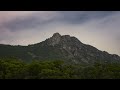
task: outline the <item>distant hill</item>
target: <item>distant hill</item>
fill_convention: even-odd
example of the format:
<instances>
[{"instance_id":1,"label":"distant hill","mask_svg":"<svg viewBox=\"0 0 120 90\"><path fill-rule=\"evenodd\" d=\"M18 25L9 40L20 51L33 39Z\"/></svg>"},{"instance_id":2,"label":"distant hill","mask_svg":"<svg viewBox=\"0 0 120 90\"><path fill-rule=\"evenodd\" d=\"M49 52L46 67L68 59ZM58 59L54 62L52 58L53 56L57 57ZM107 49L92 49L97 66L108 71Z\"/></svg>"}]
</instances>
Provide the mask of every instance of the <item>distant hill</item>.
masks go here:
<instances>
[{"instance_id":1,"label":"distant hill","mask_svg":"<svg viewBox=\"0 0 120 90\"><path fill-rule=\"evenodd\" d=\"M5 45L1 44L0 47L0 58L9 57L14 57L19 58L19 59L27 62L31 62L33 60L63 60L67 63L71 63L80 64L78 63L87 64L93 64L95 62L103 62L108 63L106 62L113 63L119 63L120 61L120 57L117 55L113 54L113 55L108 53L104 51L101 51L94 47L93 46L84 44L75 37L71 37L70 35L64 35L62 36L58 33L54 33L52 37L49 38L44 41L39 43L26 46L17 46Z\"/></svg>"}]
</instances>

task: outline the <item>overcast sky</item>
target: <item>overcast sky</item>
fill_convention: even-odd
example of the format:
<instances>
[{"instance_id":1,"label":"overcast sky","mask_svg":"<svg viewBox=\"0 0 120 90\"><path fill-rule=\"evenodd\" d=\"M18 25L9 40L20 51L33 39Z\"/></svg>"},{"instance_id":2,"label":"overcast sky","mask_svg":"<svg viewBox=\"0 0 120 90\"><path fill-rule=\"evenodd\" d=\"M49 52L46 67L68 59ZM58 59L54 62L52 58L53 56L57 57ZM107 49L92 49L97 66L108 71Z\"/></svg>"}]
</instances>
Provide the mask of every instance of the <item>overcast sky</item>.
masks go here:
<instances>
[{"instance_id":1,"label":"overcast sky","mask_svg":"<svg viewBox=\"0 0 120 90\"><path fill-rule=\"evenodd\" d=\"M120 11L0 11L0 43L2 44L21 45L25 45L37 43L42 41L52 36L54 34L52 33L58 32L62 35L66 35L65 34L77 37L83 43L91 45L99 49L99 50L106 51L112 54L116 54L120 55Z\"/></svg>"}]
</instances>

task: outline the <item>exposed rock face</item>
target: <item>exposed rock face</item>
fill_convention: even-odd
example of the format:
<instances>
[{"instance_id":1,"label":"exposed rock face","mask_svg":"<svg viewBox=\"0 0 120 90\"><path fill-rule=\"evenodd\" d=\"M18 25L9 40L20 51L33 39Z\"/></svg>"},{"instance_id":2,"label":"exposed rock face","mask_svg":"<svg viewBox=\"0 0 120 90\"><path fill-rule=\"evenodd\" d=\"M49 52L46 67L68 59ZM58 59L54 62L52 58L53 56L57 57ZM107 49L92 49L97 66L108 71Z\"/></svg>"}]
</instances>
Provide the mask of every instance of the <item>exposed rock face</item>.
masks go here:
<instances>
[{"instance_id":1,"label":"exposed rock face","mask_svg":"<svg viewBox=\"0 0 120 90\"><path fill-rule=\"evenodd\" d=\"M61 39L61 35L58 33L54 33L52 37L50 38L49 43L50 45L55 46L53 45L59 44L59 43Z\"/></svg>"},{"instance_id":2,"label":"exposed rock face","mask_svg":"<svg viewBox=\"0 0 120 90\"><path fill-rule=\"evenodd\" d=\"M72 37L69 35L65 35L61 36L59 33L55 33L54 35L53 33L53 36L45 41L47 44L47 46L53 46L53 48L58 49L60 49L59 52L61 51L63 56L64 57L68 59L71 59L71 61L78 62L89 63L93 63L97 61L102 62L120 62L120 57L116 55L111 55L108 53L104 51L103 52L92 46L84 44L77 39L76 37Z\"/></svg>"},{"instance_id":3,"label":"exposed rock face","mask_svg":"<svg viewBox=\"0 0 120 90\"><path fill-rule=\"evenodd\" d=\"M15 46L0 45L0 56L8 55L8 56L12 55L13 56L15 55L21 59L26 60L28 61L32 59L33 60L46 60L51 59L49 60L58 59L65 60L66 62L77 63L84 63L91 64L98 61L99 62L108 62L112 63L115 62L120 63L120 58L119 56L114 54L112 55L104 51L101 51L94 47L89 45L84 44L75 37L71 37L70 35L63 35L63 36L58 33L54 33L52 37L49 38L42 42L35 44L24 47L19 46L13 47ZM10 49L7 49L8 48Z\"/></svg>"}]
</instances>

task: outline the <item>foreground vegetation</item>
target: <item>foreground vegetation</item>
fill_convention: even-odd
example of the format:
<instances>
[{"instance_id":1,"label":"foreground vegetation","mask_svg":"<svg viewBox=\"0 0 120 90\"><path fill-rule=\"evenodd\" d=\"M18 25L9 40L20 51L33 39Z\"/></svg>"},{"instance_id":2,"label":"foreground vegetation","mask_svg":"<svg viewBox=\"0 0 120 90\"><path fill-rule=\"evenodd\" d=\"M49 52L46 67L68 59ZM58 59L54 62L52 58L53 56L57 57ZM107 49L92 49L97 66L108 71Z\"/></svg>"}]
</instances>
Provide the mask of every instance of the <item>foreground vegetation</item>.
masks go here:
<instances>
[{"instance_id":1,"label":"foreground vegetation","mask_svg":"<svg viewBox=\"0 0 120 90\"><path fill-rule=\"evenodd\" d=\"M11 59L6 58L8 59L0 59L0 79L120 79L120 64L116 64L104 63L105 64L95 63L95 64L91 66L81 65L74 65L66 64L62 61L58 60L48 61L34 61L30 63L26 63L16 59Z\"/></svg>"}]
</instances>

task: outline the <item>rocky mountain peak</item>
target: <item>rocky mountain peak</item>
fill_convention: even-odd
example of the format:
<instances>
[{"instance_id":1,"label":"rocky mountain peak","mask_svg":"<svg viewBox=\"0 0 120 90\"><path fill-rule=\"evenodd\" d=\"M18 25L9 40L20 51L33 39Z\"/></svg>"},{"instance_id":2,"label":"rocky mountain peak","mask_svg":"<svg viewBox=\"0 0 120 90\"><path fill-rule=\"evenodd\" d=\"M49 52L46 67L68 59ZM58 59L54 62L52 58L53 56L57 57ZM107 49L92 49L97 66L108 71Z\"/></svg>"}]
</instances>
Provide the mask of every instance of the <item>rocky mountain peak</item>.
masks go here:
<instances>
[{"instance_id":1,"label":"rocky mountain peak","mask_svg":"<svg viewBox=\"0 0 120 90\"><path fill-rule=\"evenodd\" d=\"M57 32L55 33L54 33L52 37L54 38L58 38L62 36Z\"/></svg>"},{"instance_id":2,"label":"rocky mountain peak","mask_svg":"<svg viewBox=\"0 0 120 90\"><path fill-rule=\"evenodd\" d=\"M57 32L56 34L55 32L51 38L49 38L49 43L48 41L49 45L52 45L53 46L59 43L61 39L61 35Z\"/></svg>"},{"instance_id":3,"label":"rocky mountain peak","mask_svg":"<svg viewBox=\"0 0 120 90\"><path fill-rule=\"evenodd\" d=\"M48 39L47 44L50 45L54 46L58 44L61 45L68 45L66 46L70 45L69 46L71 45L74 46L72 45L76 45L80 46L81 42L76 38L69 35L61 35L57 32L58 33L54 33L52 37Z\"/></svg>"},{"instance_id":4,"label":"rocky mountain peak","mask_svg":"<svg viewBox=\"0 0 120 90\"><path fill-rule=\"evenodd\" d=\"M95 62L101 62L120 63L120 57L117 55L112 55L104 51L101 51L94 47L90 45L85 44L80 41L75 37L68 35L61 35L58 33L54 33L52 37L49 38L42 42L28 46L22 47L16 46L0 45L0 57L10 55L15 57L15 56L21 59L22 60L35 60L35 59L39 60L43 60L50 59L50 60L54 59L65 60L66 62L77 63L75 64L79 63L92 64Z\"/></svg>"}]
</instances>

